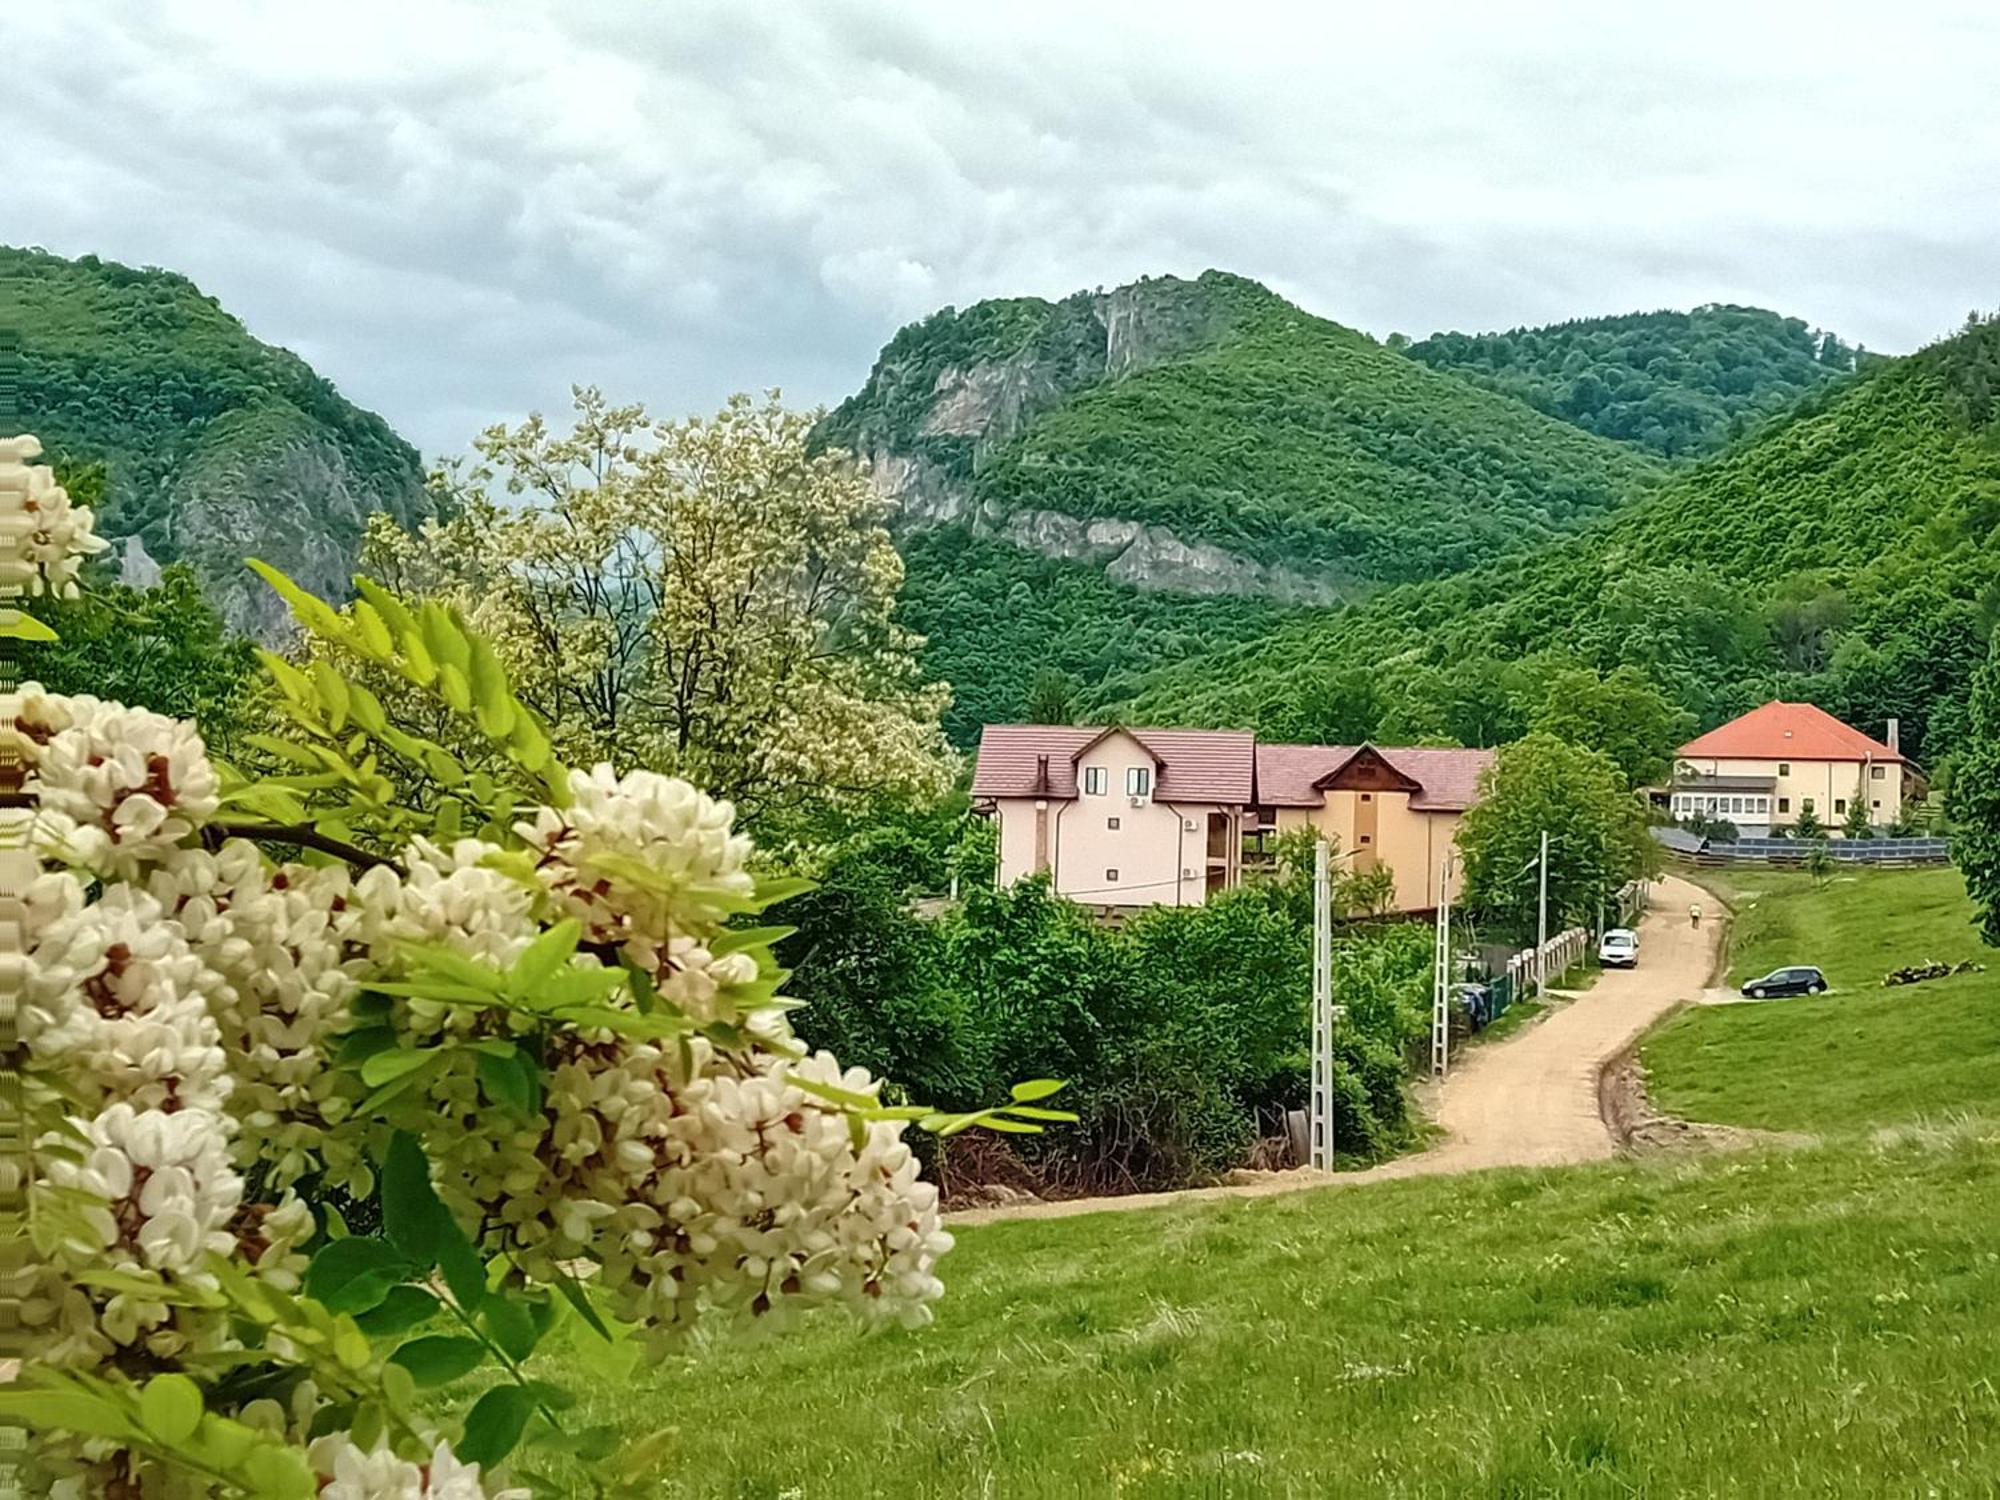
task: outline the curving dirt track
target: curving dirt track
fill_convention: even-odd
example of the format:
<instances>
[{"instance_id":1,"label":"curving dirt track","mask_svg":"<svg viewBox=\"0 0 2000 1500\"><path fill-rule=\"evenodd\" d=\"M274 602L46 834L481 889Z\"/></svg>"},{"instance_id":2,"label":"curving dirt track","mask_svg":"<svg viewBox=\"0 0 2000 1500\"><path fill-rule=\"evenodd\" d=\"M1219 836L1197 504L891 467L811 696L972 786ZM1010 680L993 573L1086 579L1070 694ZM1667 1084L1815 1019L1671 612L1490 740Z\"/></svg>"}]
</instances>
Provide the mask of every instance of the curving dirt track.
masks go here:
<instances>
[{"instance_id":1,"label":"curving dirt track","mask_svg":"<svg viewBox=\"0 0 2000 1500\"><path fill-rule=\"evenodd\" d=\"M1440 1090L1436 1117L1445 1137L1430 1149L1358 1173L1282 1172L1254 1182L1174 1192L1055 1201L966 1211L949 1216L953 1224L976 1224L1003 1219L1061 1217L1094 1212L1136 1209L1217 1197L1241 1197L1498 1167L1559 1165L1611 1157L1617 1148L1598 1109L1599 1073L1657 1019L1678 1004L1702 999L1714 965L1724 915L1714 895L1670 876L1656 884L1651 910L1641 925L1641 959L1634 970L1607 971L1581 997L1502 1043L1471 1049ZM1688 907L1699 902L1705 913L1701 928L1691 927Z\"/></svg>"}]
</instances>

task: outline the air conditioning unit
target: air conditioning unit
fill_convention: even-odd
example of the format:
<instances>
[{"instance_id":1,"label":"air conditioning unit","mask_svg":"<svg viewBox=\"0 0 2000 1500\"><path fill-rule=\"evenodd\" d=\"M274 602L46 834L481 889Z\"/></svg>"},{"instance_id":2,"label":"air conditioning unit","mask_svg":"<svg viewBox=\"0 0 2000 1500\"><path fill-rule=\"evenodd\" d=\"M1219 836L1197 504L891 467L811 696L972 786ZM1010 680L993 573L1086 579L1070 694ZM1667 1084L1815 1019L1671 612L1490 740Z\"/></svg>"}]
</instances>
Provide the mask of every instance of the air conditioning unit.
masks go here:
<instances>
[{"instance_id":1,"label":"air conditioning unit","mask_svg":"<svg viewBox=\"0 0 2000 1500\"><path fill-rule=\"evenodd\" d=\"M1136 794L1129 798L1130 805L1135 808L1141 808L1150 805L1150 796L1146 794Z\"/></svg>"}]
</instances>

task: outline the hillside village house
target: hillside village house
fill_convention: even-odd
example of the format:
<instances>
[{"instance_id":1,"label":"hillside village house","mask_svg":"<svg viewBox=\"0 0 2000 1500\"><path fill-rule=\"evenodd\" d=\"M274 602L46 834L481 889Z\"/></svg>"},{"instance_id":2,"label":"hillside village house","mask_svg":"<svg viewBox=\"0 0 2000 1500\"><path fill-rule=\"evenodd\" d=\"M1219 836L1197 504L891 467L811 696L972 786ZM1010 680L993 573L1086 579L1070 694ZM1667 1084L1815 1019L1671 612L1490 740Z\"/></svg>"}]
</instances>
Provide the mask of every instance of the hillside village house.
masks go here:
<instances>
[{"instance_id":1,"label":"hillside village house","mask_svg":"<svg viewBox=\"0 0 2000 1500\"><path fill-rule=\"evenodd\" d=\"M1837 831L1855 798L1864 799L1871 826L1893 824L1902 812L1906 763L1898 748L1898 721L1889 719L1885 741L1877 741L1812 704L1775 702L1766 704L1681 746L1668 809L1678 819L1699 815L1729 821L1746 837L1766 836L1772 829L1793 826L1808 808L1821 823Z\"/></svg>"},{"instance_id":2,"label":"hillside village house","mask_svg":"<svg viewBox=\"0 0 2000 1500\"><path fill-rule=\"evenodd\" d=\"M1046 871L1056 892L1084 904L1112 908L1195 904L1242 881L1247 847L1253 862L1265 835L1311 826L1336 839L1346 867L1364 871L1382 865L1394 873L1394 908L1418 912L1436 907L1441 865L1494 753L1489 750L1261 744L1248 732L989 724L983 732L972 790L976 806L999 822L998 879L1002 885Z\"/></svg>"}]
</instances>

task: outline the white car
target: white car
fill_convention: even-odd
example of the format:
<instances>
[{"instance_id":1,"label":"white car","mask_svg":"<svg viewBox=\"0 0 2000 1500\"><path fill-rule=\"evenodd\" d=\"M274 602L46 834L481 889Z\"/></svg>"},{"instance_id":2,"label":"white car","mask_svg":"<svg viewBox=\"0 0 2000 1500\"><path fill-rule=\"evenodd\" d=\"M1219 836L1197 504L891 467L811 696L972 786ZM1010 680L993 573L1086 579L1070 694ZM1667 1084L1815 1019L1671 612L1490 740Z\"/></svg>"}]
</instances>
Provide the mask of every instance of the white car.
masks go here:
<instances>
[{"instance_id":1,"label":"white car","mask_svg":"<svg viewBox=\"0 0 2000 1500\"><path fill-rule=\"evenodd\" d=\"M1638 959L1639 940L1636 932L1629 929L1610 929L1603 934L1599 948L1599 962L1602 967L1635 967Z\"/></svg>"}]
</instances>

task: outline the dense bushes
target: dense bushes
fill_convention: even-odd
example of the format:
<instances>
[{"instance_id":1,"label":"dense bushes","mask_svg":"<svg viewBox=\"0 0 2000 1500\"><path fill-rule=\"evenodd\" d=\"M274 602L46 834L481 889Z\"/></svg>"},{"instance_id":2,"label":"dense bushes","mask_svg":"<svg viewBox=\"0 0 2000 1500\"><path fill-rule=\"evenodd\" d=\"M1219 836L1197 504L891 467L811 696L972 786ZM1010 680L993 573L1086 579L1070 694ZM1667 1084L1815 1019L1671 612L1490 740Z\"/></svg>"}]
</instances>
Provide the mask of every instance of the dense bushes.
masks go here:
<instances>
[{"instance_id":1,"label":"dense bushes","mask_svg":"<svg viewBox=\"0 0 2000 1500\"><path fill-rule=\"evenodd\" d=\"M869 1066L888 1069L915 1094L945 1105L973 1104L1020 1077L1059 1077L1071 1081L1063 1100L1081 1122L1018 1147L1045 1187L1067 1192L1177 1186L1240 1164L1258 1137L1281 1131L1283 1111L1306 1103L1310 939L1295 892L1278 883L1228 892L1202 907L1147 909L1114 931L1032 879L1003 891L973 887L959 906L929 920L909 910L910 877L923 872L909 841L873 834L839 851L813 893L792 903L783 915L800 928L785 950L798 969L791 988L809 1004L795 1019L802 1038ZM1365 1161L1406 1142L1405 1056L1426 1025L1430 952L1427 930L1389 924L1341 929L1336 967L1342 1002L1350 1007L1336 1057L1336 1139L1343 1155Z\"/></svg>"},{"instance_id":2,"label":"dense bushes","mask_svg":"<svg viewBox=\"0 0 2000 1500\"><path fill-rule=\"evenodd\" d=\"M1673 459L1715 451L1823 383L1858 367L1863 352L1798 320L1761 309L1713 304L1688 312L1666 311L1587 319L1489 334L1439 333L1408 348L1411 357L1527 401L1540 410L1602 436L1633 443Z\"/></svg>"}]
</instances>

